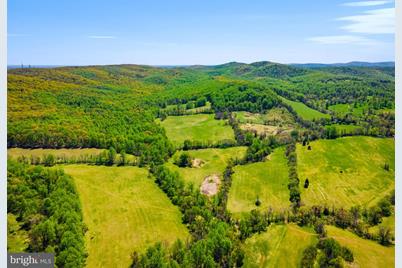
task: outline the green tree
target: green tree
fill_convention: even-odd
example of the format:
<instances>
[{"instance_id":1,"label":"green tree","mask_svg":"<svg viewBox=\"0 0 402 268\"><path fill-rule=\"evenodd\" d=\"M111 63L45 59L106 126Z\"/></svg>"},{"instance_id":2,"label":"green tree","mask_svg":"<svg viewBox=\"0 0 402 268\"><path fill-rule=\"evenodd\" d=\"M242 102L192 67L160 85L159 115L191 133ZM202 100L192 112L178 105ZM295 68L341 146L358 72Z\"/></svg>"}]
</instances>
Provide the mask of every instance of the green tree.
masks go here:
<instances>
[{"instance_id":1,"label":"green tree","mask_svg":"<svg viewBox=\"0 0 402 268\"><path fill-rule=\"evenodd\" d=\"M110 147L108 151L108 155L106 165L111 166L114 164L115 160L117 154L114 148L112 147Z\"/></svg>"}]
</instances>

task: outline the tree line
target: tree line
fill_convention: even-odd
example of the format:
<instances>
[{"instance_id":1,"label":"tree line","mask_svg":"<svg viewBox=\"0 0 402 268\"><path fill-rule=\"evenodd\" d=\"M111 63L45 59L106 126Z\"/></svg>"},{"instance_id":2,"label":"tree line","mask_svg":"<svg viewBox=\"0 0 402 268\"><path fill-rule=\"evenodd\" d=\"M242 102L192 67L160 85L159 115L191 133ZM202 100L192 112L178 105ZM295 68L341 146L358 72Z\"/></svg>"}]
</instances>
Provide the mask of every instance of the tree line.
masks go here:
<instances>
[{"instance_id":1,"label":"tree line","mask_svg":"<svg viewBox=\"0 0 402 268\"><path fill-rule=\"evenodd\" d=\"M49 169L38 166L33 167L13 161L8 161L7 212L15 215L16 219L20 224L22 229L26 231L29 236L29 240L26 251L31 252L46 252L55 253L55 260L57 267L84 267L87 255L84 243L84 235L86 231L86 227L83 222L81 205L79 199L77 191L71 177L67 176L61 169Z\"/></svg>"}]
</instances>

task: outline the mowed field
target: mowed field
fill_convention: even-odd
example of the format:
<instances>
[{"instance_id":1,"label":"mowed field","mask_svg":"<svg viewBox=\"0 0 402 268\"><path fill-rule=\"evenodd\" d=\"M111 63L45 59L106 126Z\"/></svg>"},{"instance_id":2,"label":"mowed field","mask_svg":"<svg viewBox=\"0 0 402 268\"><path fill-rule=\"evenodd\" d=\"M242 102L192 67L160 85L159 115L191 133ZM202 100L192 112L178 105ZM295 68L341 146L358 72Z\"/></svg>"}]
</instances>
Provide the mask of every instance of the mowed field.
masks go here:
<instances>
[{"instance_id":1,"label":"mowed field","mask_svg":"<svg viewBox=\"0 0 402 268\"><path fill-rule=\"evenodd\" d=\"M290 224L286 225L270 225L265 233L257 234L246 240L244 247L245 254L244 267L249 268L278 267L299 267L304 249L311 245L317 241L317 237L314 232L307 229L299 227L294 224Z\"/></svg>"},{"instance_id":2,"label":"mowed field","mask_svg":"<svg viewBox=\"0 0 402 268\"><path fill-rule=\"evenodd\" d=\"M234 167L234 173L232 176L232 185L229 192L228 205L228 210L233 213L238 215L252 210L258 208L255 204L258 195L261 205L258 207L264 210L270 207L277 209L282 209L290 207L289 196L289 191L287 187L288 181L288 174L287 161L284 154L285 147L281 147L274 150L268 157L267 161L238 166Z\"/></svg>"},{"instance_id":3,"label":"mowed field","mask_svg":"<svg viewBox=\"0 0 402 268\"><path fill-rule=\"evenodd\" d=\"M336 227L332 226L326 226L326 229L328 237L331 237L338 241L341 245L349 248L353 253L354 257L354 261L351 267L358 267L362 268L367 267L375 267L388 268L395 267L395 249L393 246L387 247L381 245L377 242L361 238L354 234L348 231L340 229Z\"/></svg>"},{"instance_id":4,"label":"mowed field","mask_svg":"<svg viewBox=\"0 0 402 268\"><path fill-rule=\"evenodd\" d=\"M221 178L223 172L228 164L229 158L236 158L236 157L240 159L244 157L247 147L232 147L230 148L220 149L212 148L208 149L192 150L186 151L192 158L199 159L205 162L199 167L187 167L183 168L176 166L178 165L173 164L174 158L180 156L184 151L180 151L176 152L174 156L165 165L173 171L177 171L186 182L193 183L196 187L200 186L204 179L208 176L214 174L218 174Z\"/></svg>"},{"instance_id":5,"label":"mowed field","mask_svg":"<svg viewBox=\"0 0 402 268\"><path fill-rule=\"evenodd\" d=\"M195 114L197 115L174 116L168 116L165 120L161 121L159 120L160 124L165 128L167 136L175 145L182 145L185 140L208 142L216 142L224 140L234 140L234 134L232 129L225 120L215 120L213 114Z\"/></svg>"},{"instance_id":6,"label":"mowed field","mask_svg":"<svg viewBox=\"0 0 402 268\"><path fill-rule=\"evenodd\" d=\"M309 120L325 118L330 118L330 114L325 114L311 108L301 102L297 102L289 100L285 98L281 97L282 101L287 104L291 106L296 113L304 120Z\"/></svg>"},{"instance_id":7,"label":"mowed field","mask_svg":"<svg viewBox=\"0 0 402 268\"><path fill-rule=\"evenodd\" d=\"M142 252L149 246L159 241L166 241L171 243L180 238L185 240L189 235L187 229L181 222L181 213L147 175L147 170L136 167L113 167L78 165L64 165L64 171L73 177L79 193L84 215L84 221L88 228L86 235L86 247L89 255L87 259L87 267L128 267L131 263L130 255L135 250Z\"/></svg>"},{"instance_id":8,"label":"mowed field","mask_svg":"<svg viewBox=\"0 0 402 268\"><path fill-rule=\"evenodd\" d=\"M310 181L308 189L301 187L302 193L301 197L304 204L311 205L323 204L347 207L355 205L363 205L370 206L375 204L388 193L394 189L394 173L395 167L394 162L395 158L394 151L394 139L377 138L369 137L358 136L354 137L346 137L333 140L319 140L310 143L311 150L306 149L308 146L297 145L298 172L301 185L303 185L306 178ZM389 164L390 170L388 171L384 169L384 164Z\"/></svg>"}]
</instances>

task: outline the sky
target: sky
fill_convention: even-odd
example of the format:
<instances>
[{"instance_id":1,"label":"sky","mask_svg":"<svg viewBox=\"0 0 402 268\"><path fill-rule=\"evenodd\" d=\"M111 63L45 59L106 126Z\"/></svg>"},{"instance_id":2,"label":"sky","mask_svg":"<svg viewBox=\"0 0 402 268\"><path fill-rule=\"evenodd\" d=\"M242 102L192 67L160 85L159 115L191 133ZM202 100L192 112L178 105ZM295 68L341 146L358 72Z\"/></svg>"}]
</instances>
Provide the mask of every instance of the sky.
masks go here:
<instances>
[{"instance_id":1,"label":"sky","mask_svg":"<svg viewBox=\"0 0 402 268\"><path fill-rule=\"evenodd\" d=\"M332 63L356 61L394 61L395 2L391 0L377 1L339 0L143 0L14 0L8 2L8 64L55 65L88 65L111 64L186 65L200 64L211 65L235 61L248 63L265 60L282 63Z\"/></svg>"}]
</instances>

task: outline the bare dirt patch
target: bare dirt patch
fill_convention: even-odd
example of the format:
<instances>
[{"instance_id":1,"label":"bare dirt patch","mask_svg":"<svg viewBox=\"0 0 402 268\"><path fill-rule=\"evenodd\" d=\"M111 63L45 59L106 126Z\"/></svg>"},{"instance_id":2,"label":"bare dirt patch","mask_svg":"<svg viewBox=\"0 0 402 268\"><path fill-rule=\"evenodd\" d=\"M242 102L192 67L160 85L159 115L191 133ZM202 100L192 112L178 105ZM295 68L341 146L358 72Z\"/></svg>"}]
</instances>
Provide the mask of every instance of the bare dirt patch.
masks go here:
<instances>
[{"instance_id":1,"label":"bare dirt patch","mask_svg":"<svg viewBox=\"0 0 402 268\"><path fill-rule=\"evenodd\" d=\"M248 123L240 125L240 128L247 131L254 131L258 133L256 134L261 134L276 135L284 131L284 129L276 126L267 125L257 124L253 124Z\"/></svg>"},{"instance_id":2,"label":"bare dirt patch","mask_svg":"<svg viewBox=\"0 0 402 268\"><path fill-rule=\"evenodd\" d=\"M192 167L195 168L199 168L201 167L206 163L201 159L196 158L192 160Z\"/></svg>"},{"instance_id":3,"label":"bare dirt patch","mask_svg":"<svg viewBox=\"0 0 402 268\"><path fill-rule=\"evenodd\" d=\"M219 187L219 186L221 183L219 176L220 175L214 174L207 176L204 180L200 188L201 193L208 196L212 196L218 193Z\"/></svg>"}]
</instances>

